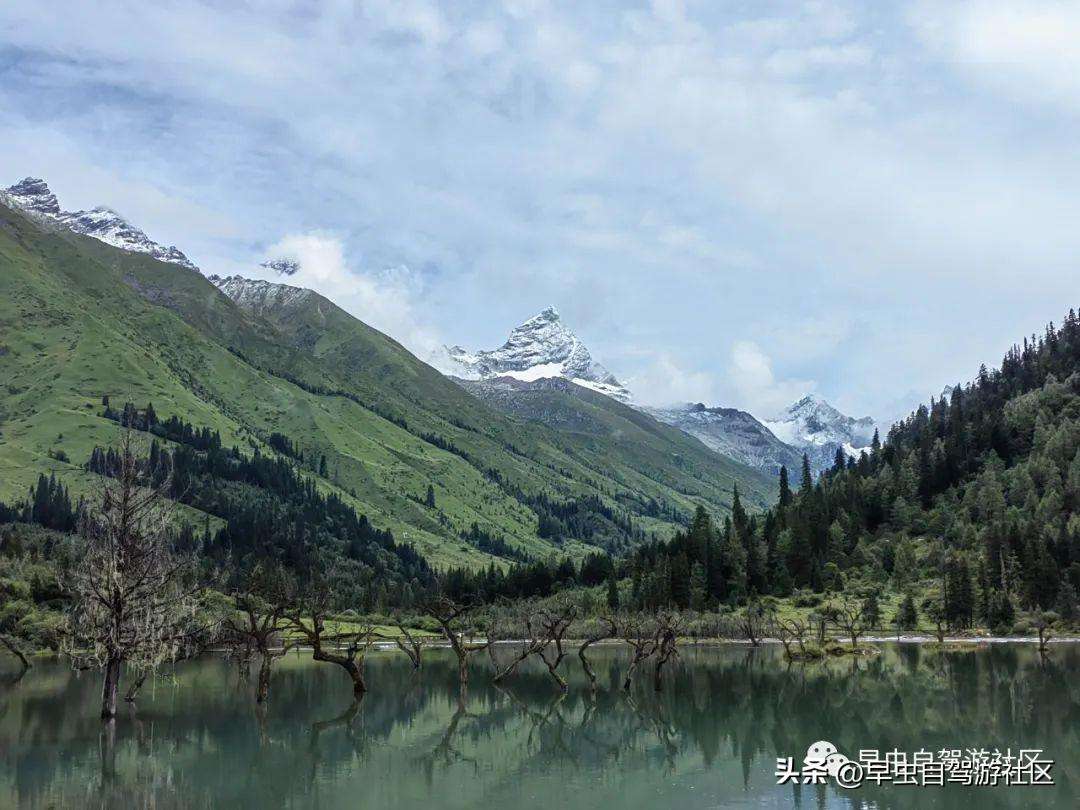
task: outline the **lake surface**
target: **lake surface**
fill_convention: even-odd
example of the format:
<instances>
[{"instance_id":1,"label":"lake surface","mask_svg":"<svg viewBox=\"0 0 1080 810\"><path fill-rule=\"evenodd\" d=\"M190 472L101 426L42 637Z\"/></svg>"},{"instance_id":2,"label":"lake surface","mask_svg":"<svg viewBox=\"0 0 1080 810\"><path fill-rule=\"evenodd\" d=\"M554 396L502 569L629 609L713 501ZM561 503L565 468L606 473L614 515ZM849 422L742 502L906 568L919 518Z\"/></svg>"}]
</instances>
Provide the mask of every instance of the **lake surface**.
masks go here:
<instances>
[{"instance_id":1,"label":"lake surface","mask_svg":"<svg viewBox=\"0 0 1080 810\"><path fill-rule=\"evenodd\" d=\"M124 706L111 734L96 717L100 680L96 673L75 674L61 663L39 662L19 683L0 683L0 807L40 808L478 808L617 808L935 808L1078 807L1080 799L1080 644L1055 644L1044 658L1030 645L988 645L973 651L941 653L920 646L891 644L877 657L788 666L777 647L686 647L658 696L643 677L628 697L617 688L626 659L620 648L597 649L592 656L602 684L593 698L575 659L568 659L569 693L561 695L543 670L530 665L500 688L491 685L488 658L477 656L467 696L459 695L454 662L447 651L429 651L422 673L414 673L401 653L374 653L368 659L369 695L354 705L346 676L339 668L293 654L278 663L265 712L252 703L253 684L240 681L235 665L218 657L189 662L145 688L137 707ZM913 751L965 748L1042 748L1054 762L1052 787L927 787L866 784L852 791L829 785L776 785L776 758L791 756L799 766L810 744L825 739L855 758L861 749Z\"/></svg>"}]
</instances>

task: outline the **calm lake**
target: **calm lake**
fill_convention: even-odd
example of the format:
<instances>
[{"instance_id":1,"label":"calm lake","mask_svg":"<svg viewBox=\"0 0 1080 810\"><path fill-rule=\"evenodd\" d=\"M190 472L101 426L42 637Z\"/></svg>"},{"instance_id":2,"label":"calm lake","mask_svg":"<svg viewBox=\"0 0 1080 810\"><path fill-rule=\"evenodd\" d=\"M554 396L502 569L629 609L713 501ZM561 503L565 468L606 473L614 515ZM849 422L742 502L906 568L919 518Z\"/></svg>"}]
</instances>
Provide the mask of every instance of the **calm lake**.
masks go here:
<instances>
[{"instance_id":1,"label":"calm lake","mask_svg":"<svg viewBox=\"0 0 1080 810\"><path fill-rule=\"evenodd\" d=\"M487 657L477 656L468 694L460 699L454 662L447 651L430 651L421 674L414 673L401 653L377 652L368 658L369 695L354 705L346 676L337 668L293 654L278 663L266 711L257 710L251 698L253 683L240 682L235 665L216 657L188 663L145 689L136 708L125 705L110 740L96 716L100 681L95 673L76 674L61 663L39 662L19 683L0 683L0 807L55 808L514 808L617 808L932 808L1078 807L1080 781L1080 644L1055 644L1042 659L1032 645L988 644L972 651L942 653L912 644L890 645L877 657L788 666L777 647L687 646L658 696L643 677L628 697L617 688L625 657L619 648L596 649L592 656L603 685L592 699L575 657L568 659L570 690L562 696L540 668L525 667L501 689L491 685ZM826 739L854 758L860 749L901 750L1040 748L1054 761L1052 787L921 787L869 784L850 791L827 785L776 785L776 758L791 756L799 768L810 744Z\"/></svg>"}]
</instances>

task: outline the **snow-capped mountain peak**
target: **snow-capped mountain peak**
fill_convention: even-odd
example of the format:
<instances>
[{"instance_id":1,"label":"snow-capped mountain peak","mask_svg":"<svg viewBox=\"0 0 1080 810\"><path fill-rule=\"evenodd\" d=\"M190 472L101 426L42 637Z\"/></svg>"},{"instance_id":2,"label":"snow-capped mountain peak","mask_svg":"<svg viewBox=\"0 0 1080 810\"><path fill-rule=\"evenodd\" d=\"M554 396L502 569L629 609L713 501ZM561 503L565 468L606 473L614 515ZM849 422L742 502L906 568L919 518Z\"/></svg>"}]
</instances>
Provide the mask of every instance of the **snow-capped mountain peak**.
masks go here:
<instances>
[{"instance_id":1,"label":"snow-capped mountain peak","mask_svg":"<svg viewBox=\"0 0 1080 810\"><path fill-rule=\"evenodd\" d=\"M555 307L548 307L514 329L501 347L488 351L470 351L458 345L445 347L447 371L455 376L473 380L509 377L526 382L555 377L561 377L623 401L632 400L631 393L605 368L593 359L588 349L576 334L566 326Z\"/></svg>"},{"instance_id":2,"label":"snow-capped mountain peak","mask_svg":"<svg viewBox=\"0 0 1080 810\"><path fill-rule=\"evenodd\" d=\"M6 194L13 203L24 210L48 216L56 217L60 215L61 211L57 197L52 192L44 180L37 178L28 177L5 190Z\"/></svg>"},{"instance_id":3,"label":"snow-capped mountain peak","mask_svg":"<svg viewBox=\"0 0 1080 810\"><path fill-rule=\"evenodd\" d=\"M53 221L76 233L90 236L120 249L147 254L158 260L182 266L191 270L199 269L175 246L164 246L152 240L141 230L131 224L115 211L103 206L81 211L67 212L62 210L57 199L43 179L28 177L6 189L0 196L0 200L40 218Z\"/></svg>"},{"instance_id":4,"label":"snow-capped mountain peak","mask_svg":"<svg viewBox=\"0 0 1080 810\"><path fill-rule=\"evenodd\" d=\"M836 446L843 448L848 455L856 455L871 444L876 425L871 417L855 418L845 415L820 396L808 394L783 411L773 419L764 420L764 424L783 442L797 448L835 451Z\"/></svg>"}]
</instances>

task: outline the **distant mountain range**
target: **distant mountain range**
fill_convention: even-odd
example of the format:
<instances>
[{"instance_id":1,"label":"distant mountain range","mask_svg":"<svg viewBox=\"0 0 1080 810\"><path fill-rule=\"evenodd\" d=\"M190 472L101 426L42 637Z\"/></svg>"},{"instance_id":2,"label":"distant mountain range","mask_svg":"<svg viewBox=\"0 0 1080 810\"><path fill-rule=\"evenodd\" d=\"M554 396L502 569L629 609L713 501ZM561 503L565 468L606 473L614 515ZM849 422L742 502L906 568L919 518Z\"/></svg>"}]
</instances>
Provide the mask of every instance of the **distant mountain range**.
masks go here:
<instances>
[{"instance_id":1,"label":"distant mountain range","mask_svg":"<svg viewBox=\"0 0 1080 810\"><path fill-rule=\"evenodd\" d=\"M523 405L511 406L511 400L532 401L526 392L540 388L550 389L551 379L561 379L615 398L689 434L713 450L756 469L775 475L786 465L793 475L801 466L802 455L806 454L815 473L834 464L837 448L854 457L870 445L876 425L870 417L858 419L847 416L819 397L809 394L773 418L762 420L745 411L723 407L708 407L701 402L653 408L636 402L632 391L594 358L582 340L566 325L552 306L513 329L502 347L488 351L471 351L460 346L446 347L434 363L460 382L484 382L488 385L465 385L471 392L496 399L506 408L529 410Z\"/></svg>"},{"instance_id":2,"label":"distant mountain range","mask_svg":"<svg viewBox=\"0 0 1080 810\"><path fill-rule=\"evenodd\" d=\"M641 407L660 421L674 426L693 436L715 451L773 475L778 475L781 467L786 466L793 475L800 469L802 454L796 447L781 441L761 422L749 413L735 408L706 407L702 402L661 408Z\"/></svg>"},{"instance_id":3,"label":"distant mountain range","mask_svg":"<svg viewBox=\"0 0 1080 810\"><path fill-rule=\"evenodd\" d=\"M503 412L566 430L579 429L585 432L597 429L595 398L568 409L565 398L579 396L582 389L601 394L688 434L714 452L775 477L781 466L797 469L805 452L816 472L832 465L838 448L853 457L869 445L875 428L873 419L848 417L819 397L806 396L775 417L763 420L738 409L694 403L653 408L636 402L630 389L593 357L583 341L565 324L555 307L549 307L512 330L504 344L493 350L470 350L456 345L443 348L430 362L474 396ZM44 180L28 177L0 193L0 201L31 216L44 226L59 226L129 252L134 252L190 270L199 270L178 247L160 245L109 207L97 207L86 211L65 212ZM209 281L242 308L258 316L270 316L302 307L311 297L326 301L308 289L238 276L209 276ZM273 258L260 265L286 278L294 275L301 269L295 259ZM308 325L307 341L318 342L317 325ZM551 398L557 393L563 399L560 407L552 407Z\"/></svg>"},{"instance_id":4,"label":"distant mountain range","mask_svg":"<svg viewBox=\"0 0 1080 810\"><path fill-rule=\"evenodd\" d=\"M119 412L127 402L198 429L219 432L224 444L287 463L322 494L333 496L439 568L488 565L566 555L579 559L598 550L619 554L654 536L667 537L686 524L699 505L718 517L730 512L735 484L747 508L762 509L776 499L776 479L709 449L691 436L607 395L561 378L511 382L531 389L505 395L503 383L454 381L314 291L272 281L202 275L180 252L160 246L127 221L107 230L86 227L87 216L65 213L43 181L27 180L0 194L0 486L0 502L18 503L41 476L56 475L76 499L96 489L96 475L86 467L94 448L115 440L117 423L106 411L106 400ZM551 313L530 331L546 337L565 372L601 386L617 383L555 325ZM199 527L222 525L220 504L212 499L182 506L179 517ZM510 349L487 363L511 371L533 367ZM387 550L364 549L366 569L372 573ZM261 498L254 490L228 485L230 498ZM295 261L267 268L285 278L296 274Z\"/></svg>"}]
</instances>

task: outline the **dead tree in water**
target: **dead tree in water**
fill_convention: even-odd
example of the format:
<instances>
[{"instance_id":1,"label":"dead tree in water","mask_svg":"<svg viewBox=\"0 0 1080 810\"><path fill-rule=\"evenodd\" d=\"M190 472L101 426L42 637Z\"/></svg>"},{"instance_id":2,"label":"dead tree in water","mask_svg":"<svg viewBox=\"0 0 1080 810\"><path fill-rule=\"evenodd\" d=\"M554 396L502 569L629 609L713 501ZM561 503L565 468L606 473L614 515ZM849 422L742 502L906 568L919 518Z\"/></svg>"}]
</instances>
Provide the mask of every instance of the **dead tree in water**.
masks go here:
<instances>
[{"instance_id":1,"label":"dead tree in water","mask_svg":"<svg viewBox=\"0 0 1080 810\"><path fill-rule=\"evenodd\" d=\"M770 613L760 602L750 601L740 614L737 620L737 626L742 635L755 647L760 645L769 624Z\"/></svg>"},{"instance_id":2,"label":"dead tree in water","mask_svg":"<svg viewBox=\"0 0 1080 810\"><path fill-rule=\"evenodd\" d=\"M656 661L654 667L654 689L659 692L662 687L662 675L664 667L673 659L678 657L677 643L679 630L681 629L681 621L677 615L664 613L657 616L657 625L655 633L656 645Z\"/></svg>"},{"instance_id":3,"label":"dead tree in water","mask_svg":"<svg viewBox=\"0 0 1080 810\"><path fill-rule=\"evenodd\" d=\"M1061 618L1058 613L1050 611L1042 611L1037 609L1035 613L1034 620L1032 624L1038 635L1038 651L1041 653L1046 653L1048 648L1047 646L1052 636L1052 624Z\"/></svg>"},{"instance_id":4,"label":"dead tree in water","mask_svg":"<svg viewBox=\"0 0 1080 810\"><path fill-rule=\"evenodd\" d=\"M365 654L372 644L375 635L373 626L364 625L354 630L328 632L326 624L335 601L333 590L323 576L324 566L316 560L313 569L314 573L302 588L298 596L285 612L285 618L289 631L295 638L311 647L313 660L333 664L342 668L350 678L354 697L359 698L368 690L364 669Z\"/></svg>"},{"instance_id":5,"label":"dead tree in water","mask_svg":"<svg viewBox=\"0 0 1080 810\"><path fill-rule=\"evenodd\" d=\"M544 663L550 675L562 692L567 691L567 683L558 670L566 655L564 647L564 639L576 615L576 610L573 605L563 601L559 601L540 610L538 620L542 636L547 641L537 653Z\"/></svg>"},{"instance_id":6,"label":"dead tree in water","mask_svg":"<svg viewBox=\"0 0 1080 810\"><path fill-rule=\"evenodd\" d=\"M603 616L598 619L599 627L584 638L578 649L578 656L584 672L589 680L591 689L595 691L597 684L597 677L586 655L588 648L594 644L604 640L616 637L618 633L618 629L614 620L607 616Z\"/></svg>"},{"instance_id":7,"label":"dead tree in water","mask_svg":"<svg viewBox=\"0 0 1080 810\"><path fill-rule=\"evenodd\" d=\"M853 650L857 648L859 636L866 630L866 622L862 605L855 600L845 599L839 605L832 607L828 612L839 629L843 631L851 640Z\"/></svg>"},{"instance_id":8,"label":"dead tree in water","mask_svg":"<svg viewBox=\"0 0 1080 810\"><path fill-rule=\"evenodd\" d=\"M399 622L395 625L401 634L393 639L396 645L402 652L406 654L410 661L414 670L419 670L422 665L422 656L423 644L422 639L413 635L408 628L405 627L403 623Z\"/></svg>"},{"instance_id":9,"label":"dead tree in water","mask_svg":"<svg viewBox=\"0 0 1080 810\"><path fill-rule=\"evenodd\" d=\"M647 660L656 653L658 644L657 633L654 623L643 615L626 618L622 630L622 638L631 648L631 659L628 666L623 683L623 691L630 691L633 676L641 663Z\"/></svg>"},{"instance_id":10,"label":"dead tree in water","mask_svg":"<svg viewBox=\"0 0 1080 810\"><path fill-rule=\"evenodd\" d=\"M287 617L288 628L296 637L298 643L305 643L311 647L313 660L337 665L344 669L351 681L354 697L359 698L368 690L365 675L365 656L375 637L374 628L367 624L355 631L326 633L326 612L307 603L300 603L308 605L307 610L303 607L292 608Z\"/></svg>"},{"instance_id":11,"label":"dead tree in water","mask_svg":"<svg viewBox=\"0 0 1080 810\"><path fill-rule=\"evenodd\" d=\"M279 565L269 562L256 564L247 572L240 574L241 588L233 593L236 611L224 621L223 626L228 644L252 650L261 657L256 695L256 703L265 703L269 695L269 683L273 662L297 645L297 640L287 640L284 634L293 626L288 616L291 603L291 582Z\"/></svg>"},{"instance_id":12,"label":"dead tree in water","mask_svg":"<svg viewBox=\"0 0 1080 810\"><path fill-rule=\"evenodd\" d=\"M496 672L493 681L497 684L515 672L518 666L528 658L541 652L550 641L542 631L537 615L537 608L533 602L520 602L490 632L491 637L504 637L512 639L520 645L508 662L500 667L496 662Z\"/></svg>"},{"instance_id":13,"label":"dead tree in water","mask_svg":"<svg viewBox=\"0 0 1080 810\"><path fill-rule=\"evenodd\" d=\"M81 514L79 557L65 579L65 587L72 595L72 608L69 614L63 645L78 667L90 662L104 670L100 716L104 719L114 718L121 671L125 663L141 674L175 657L197 625L201 592L191 560L175 553L172 546L173 504L166 498L172 483L169 469L152 469L132 431L124 431L116 449L116 464L109 477L103 478L96 502Z\"/></svg>"},{"instance_id":14,"label":"dead tree in water","mask_svg":"<svg viewBox=\"0 0 1080 810\"><path fill-rule=\"evenodd\" d=\"M460 605L448 598L439 596L431 600L425 609L426 614L435 619L458 660L459 680L462 687L466 687L469 679L468 664L471 657L475 654L489 649L492 643L490 638L482 643L469 643L468 638L473 631L460 621L474 609L473 604Z\"/></svg>"},{"instance_id":15,"label":"dead tree in water","mask_svg":"<svg viewBox=\"0 0 1080 810\"><path fill-rule=\"evenodd\" d=\"M771 624L771 631L780 641L784 648L786 659L790 660L795 657L791 647L792 643L796 643L799 648L799 656L804 658L806 653L805 644L806 637L810 630L809 623L798 617L786 619L774 617Z\"/></svg>"}]
</instances>

